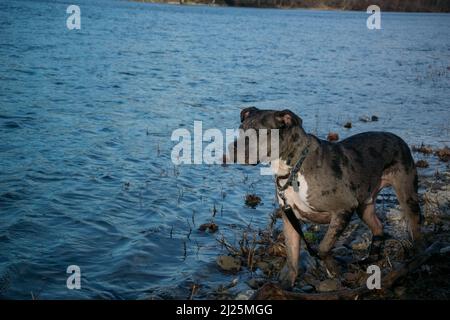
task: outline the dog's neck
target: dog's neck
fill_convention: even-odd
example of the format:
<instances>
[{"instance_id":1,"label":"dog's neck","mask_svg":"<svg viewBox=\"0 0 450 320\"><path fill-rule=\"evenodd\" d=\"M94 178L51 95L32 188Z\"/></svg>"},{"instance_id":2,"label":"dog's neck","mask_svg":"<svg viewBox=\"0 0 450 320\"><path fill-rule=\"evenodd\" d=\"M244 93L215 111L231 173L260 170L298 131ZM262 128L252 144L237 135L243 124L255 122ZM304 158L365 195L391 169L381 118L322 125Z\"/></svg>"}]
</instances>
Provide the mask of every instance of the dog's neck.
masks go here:
<instances>
[{"instance_id":1,"label":"dog's neck","mask_svg":"<svg viewBox=\"0 0 450 320\"><path fill-rule=\"evenodd\" d=\"M280 141L281 142L279 159L271 161L271 168L275 175L279 176L283 176L289 174L292 168L299 160L304 152L306 148L308 153L315 150L318 146L317 138L314 136L306 133L300 126L299 128L290 132L281 138Z\"/></svg>"}]
</instances>

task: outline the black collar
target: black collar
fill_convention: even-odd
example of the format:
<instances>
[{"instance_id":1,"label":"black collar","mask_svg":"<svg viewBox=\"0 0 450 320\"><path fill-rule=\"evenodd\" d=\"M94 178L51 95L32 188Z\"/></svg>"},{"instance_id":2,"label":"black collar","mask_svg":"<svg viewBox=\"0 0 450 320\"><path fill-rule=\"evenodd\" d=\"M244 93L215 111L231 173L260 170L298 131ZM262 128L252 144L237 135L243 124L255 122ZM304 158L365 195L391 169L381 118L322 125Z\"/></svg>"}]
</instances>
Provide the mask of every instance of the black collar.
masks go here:
<instances>
[{"instance_id":1,"label":"black collar","mask_svg":"<svg viewBox=\"0 0 450 320\"><path fill-rule=\"evenodd\" d=\"M295 164L288 175L281 176L277 176L276 181L277 187L279 191L283 191L287 189L292 183L296 178L297 173L300 171L301 167L309 153L310 142L303 150L298 161ZM282 186L280 185L280 181L281 179L285 179L287 178L288 179L284 185Z\"/></svg>"}]
</instances>

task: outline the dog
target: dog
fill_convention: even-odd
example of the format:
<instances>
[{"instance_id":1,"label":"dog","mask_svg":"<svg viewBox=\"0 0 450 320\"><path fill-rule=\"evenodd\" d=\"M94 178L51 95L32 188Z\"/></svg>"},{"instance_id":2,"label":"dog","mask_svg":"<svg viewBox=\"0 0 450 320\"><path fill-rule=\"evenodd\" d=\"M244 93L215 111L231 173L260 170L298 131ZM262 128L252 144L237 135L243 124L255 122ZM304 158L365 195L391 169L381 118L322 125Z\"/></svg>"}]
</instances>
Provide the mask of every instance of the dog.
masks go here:
<instances>
[{"instance_id":1,"label":"dog","mask_svg":"<svg viewBox=\"0 0 450 320\"><path fill-rule=\"evenodd\" d=\"M416 242L421 240L420 225L422 217L418 200L418 178L414 161L408 146L400 137L388 132L368 132L357 134L339 142L333 143L323 140L305 132L302 126L302 119L290 110L261 110L255 107L249 107L242 110L240 114L242 132L265 130L270 135L273 129L278 129L279 143L278 157L269 146L266 158L259 155L256 163L269 162L278 182L278 191L281 185L294 181L297 185L289 185L282 193L278 192L278 200L281 205L291 207L296 218L302 221L330 225L318 248L318 255L322 260L331 275L337 275L338 268L330 253L335 243L349 223L354 211L370 229L373 235L369 257L379 253L379 243L384 237L383 226L375 212L375 203L378 193L385 187L392 186L399 202L411 237ZM283 287L292 287L297 277L300 246L300 233L287 215L283 214L283 229L287 254L286 265L280 273L280 279ZM229 145L229 158L238 163L249 164L249 152L258 151L259 143L250 143L248 136L240 134L234 142ZM245 146L245 154L238 162L237 150L240 143Z\"/></svg>"}]
</instances>

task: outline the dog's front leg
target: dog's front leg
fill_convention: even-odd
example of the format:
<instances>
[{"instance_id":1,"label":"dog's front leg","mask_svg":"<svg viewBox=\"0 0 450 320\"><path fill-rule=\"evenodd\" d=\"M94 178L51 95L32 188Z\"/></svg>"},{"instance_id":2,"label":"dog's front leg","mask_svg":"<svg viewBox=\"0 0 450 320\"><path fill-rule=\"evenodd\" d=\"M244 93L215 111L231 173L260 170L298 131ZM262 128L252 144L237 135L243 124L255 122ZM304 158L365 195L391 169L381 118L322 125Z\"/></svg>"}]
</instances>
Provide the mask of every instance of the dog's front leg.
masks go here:
<instances>
[{"instance_id":1,"label":"dog's front leg","mask_svg":"<svg viewBox=\"0 0 450 320\"><path fill-rule=\"evenodd\" d=\"M298 272L298 267L300 244L300 238L298 233L293 227L285 215L283 213L283 233L284 233L287 258L286 264L280 274L280 279L282 287L286 288L290 288L294 285Z\"/></svg>"}]
</instances>

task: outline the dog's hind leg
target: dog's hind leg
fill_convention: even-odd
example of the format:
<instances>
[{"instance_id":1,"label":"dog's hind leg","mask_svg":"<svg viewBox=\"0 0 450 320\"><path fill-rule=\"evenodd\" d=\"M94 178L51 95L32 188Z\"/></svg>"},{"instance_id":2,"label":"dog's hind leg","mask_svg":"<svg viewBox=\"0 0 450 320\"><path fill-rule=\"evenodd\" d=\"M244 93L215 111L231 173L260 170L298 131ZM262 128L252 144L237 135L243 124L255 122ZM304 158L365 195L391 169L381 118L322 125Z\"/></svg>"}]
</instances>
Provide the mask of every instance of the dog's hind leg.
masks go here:
<instances>
[{"instance_id":1,"label":"dog's hind leg","mask_svg":"<svg viewBox=\"0 0 450 320\"><path fill-rule=\"evenodd\" d=\"M422 238L420 231L420 226L422 218L418 199L417 188L418 182L417 173L415 169L411 170L401 170L392 176L392 184L398 199L403 215L407 222L408 230L413 241L416 242L420 242Z\"/></svg>"},{"instance_id":2,"label":"dog's hind leg","mask_svg":"<svg viewBox=\"0 0 450 320\"><path fill-rule=\"evenodd\" d=\"M373 235L374 236L383 236L383 226L376 214L375 208L375 204L374 203L370 203L362 206L357 209L358 214L360 218L364 221L371 231Z\"/></svg>"},{"instance_id":3,"label":"dog's hind leg","mask_svg":"<svg viewBox=\"0 0 450 320\"><path fill-rule=\"evenodd\" d=\"M383 244L384 240L383 226L376 214L374 201L368 204L362 205L357 209L358 216L362 219L372 232L372 238L369 250L368 255L364 260L368 261L375 261L379 259ZM376 198L376 195L373 197Z\"/></svg>"},{"instance_id":4,"label":"dog's hind leg","mask_svg":"<svg viewBox=\"0 0 450 320\"><path fill-rule=\"evenodd\" d=\"M333 214L327 231L319 246L319 255L323 261L326 267L329 274L334 277L339 273L339 269L334 258L330 254L330 252L338 238L342 233L347 226L350 221L351 216L353 212L345 212L343 213Z\"/></svg>"}]
</instances>

